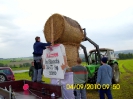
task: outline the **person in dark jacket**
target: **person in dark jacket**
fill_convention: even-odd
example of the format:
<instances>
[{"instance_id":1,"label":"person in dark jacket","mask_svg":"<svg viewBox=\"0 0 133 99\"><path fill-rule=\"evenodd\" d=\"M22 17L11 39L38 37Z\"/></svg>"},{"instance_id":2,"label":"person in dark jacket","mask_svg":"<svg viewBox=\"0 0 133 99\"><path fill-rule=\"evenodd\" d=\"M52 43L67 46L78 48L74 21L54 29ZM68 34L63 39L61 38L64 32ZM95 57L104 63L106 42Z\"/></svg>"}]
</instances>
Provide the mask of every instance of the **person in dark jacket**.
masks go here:
<instances>
[{"instance_id":1,"label":"person in dark jacket","mask_svg":"<svg viewBox=\"0 0 133 99\"><path fill-rule=\"evenodd\" d=\"M33 81L34 69L34 62L31 62L32 65L30 66L29 71L29 76L30 76L32 81Z\"/></svg>"},{"instance_id":2,"label":"person in dark jacket","mask_svg":"<svg viewBox=\"0 0 133 99\"><path fill-rule=\"evenodd\" d=\"M42 80L42 74L43 70L42 65L42 58L43 50L47 49L46 48L46 46L50 46L52 44L50 43L44 43L40 42L40 37L37 36L35 39L35 42L33 46L34 52L33 52L34 66L35 66L34 73L33 82L38 81L36 82L41 82Z\"/></svg>"},{"instance_id":3,"label":"person in dark jacket","mask_svg":"<svg viewBox=\"0 0 133 99\"><path fill-rule=\"evenodd\" d=\"M100 84L101 87L99 91L100 99L105 99L105 93L107 95L108 99L113 99L112 96L110 87L112 84L112 76L113 78L112 70L111 65L110 67L107 63L107 59L108 61L107 57L103 57L101 60L102 66L99 67L97 75L97 82L95 83Z\"/></svg>"}]
</instances>

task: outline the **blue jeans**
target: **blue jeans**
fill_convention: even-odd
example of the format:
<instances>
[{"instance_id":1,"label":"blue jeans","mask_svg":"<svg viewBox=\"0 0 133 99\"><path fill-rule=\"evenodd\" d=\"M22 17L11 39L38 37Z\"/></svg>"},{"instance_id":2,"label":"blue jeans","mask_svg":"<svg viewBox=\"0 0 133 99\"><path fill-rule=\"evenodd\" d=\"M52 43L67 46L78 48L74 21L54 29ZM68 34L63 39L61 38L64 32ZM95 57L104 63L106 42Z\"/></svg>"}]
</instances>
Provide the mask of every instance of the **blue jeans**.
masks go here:
<instances>
[{"instance_id":1,"label":"blue jeans","mask_svg":"<svg viewBox=\"0 0 133 99\"><path fill-rule=\"evenodd\" d=\"M86 89L76 89L74 90L75 98L76 99L87 99L86 94Z\"/></svg>"},{"instance_id":2,"label":"blue jeans","mask_svg":"<svg viewBox=\"0 0 133 99\"><path fill-rule=\"evenodd\" d=\"M42 70L44 69L34 69L34 71L33 82L37 81L35 82L41 82L42 80Z\"/></svg>"},{"instance_id":3,"label":"blue jeans","mask_svg":"<svg viewBox=\"0 0 133 99\"><path fill-rule=\"evenodd\" d=\"M108 98L109 99L113 99L112 96L110 88L108 89L100 89L99 91L100 99L105 99L105 93Z\"/></svg>"}]
</instances>

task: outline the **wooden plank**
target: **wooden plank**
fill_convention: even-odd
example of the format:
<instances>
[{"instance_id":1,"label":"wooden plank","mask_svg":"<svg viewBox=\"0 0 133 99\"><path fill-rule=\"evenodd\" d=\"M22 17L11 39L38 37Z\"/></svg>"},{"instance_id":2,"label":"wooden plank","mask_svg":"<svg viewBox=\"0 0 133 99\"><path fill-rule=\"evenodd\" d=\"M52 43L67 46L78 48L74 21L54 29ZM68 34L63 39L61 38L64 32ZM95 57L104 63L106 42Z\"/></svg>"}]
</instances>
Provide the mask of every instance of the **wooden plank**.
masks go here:
<instances>
[{"instance_id":1,"label":"wooden plank","mask_svg":"<svg viewBox=\"0 0 133 99\"><path fill-rule=\"evenodd\" d=\"M53 23L53 17L51 20L51 42L53 46L54 44L54 36Z\"/></svg>"}]
</instances>

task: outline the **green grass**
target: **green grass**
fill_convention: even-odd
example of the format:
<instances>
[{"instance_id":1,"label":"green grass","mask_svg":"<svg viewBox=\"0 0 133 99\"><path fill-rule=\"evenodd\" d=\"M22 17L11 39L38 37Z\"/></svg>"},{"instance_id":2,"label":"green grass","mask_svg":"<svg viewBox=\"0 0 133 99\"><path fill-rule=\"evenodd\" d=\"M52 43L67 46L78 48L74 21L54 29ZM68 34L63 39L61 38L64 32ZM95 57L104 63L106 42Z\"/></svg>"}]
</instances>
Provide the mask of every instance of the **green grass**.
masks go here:
<instances>
[{"instance_id":1,"label":"green grass","mask_svg":"<svg viewBox=\"0 0 133 99\"><path fill-rule=\"evenodd\" d=\"M86 62L82 62L82 65L85 66L88 64Z\"/></svg>"},{"instance_id":2,"label":"green grass","mask_svg":"<svg viewBox=\"0 0 133 99\"><path fill-rule=\"evenodd\" d=\"M9 64L11 60L7 59L9 60L0 60L0 63L5 64Z\"/></svg>"},{"instance_id":3,"label":"green grass","mask_svg":"<svg viewBox=\"0 0 133 99\"><path fill-rule=\"evenodd\" d=\"M17 73L13 74L15 75L15 80L31 80L31 76L30 78L28 72L23 72L25 73ZM50 79L48 78L46 78L43 76L42 80L46 82L46 83L50 83Z\"/></svg>"},{"instance_id":4,"label":"green grass","mask_svg":"<svg viewBox=\"0 0 133 99\"><path fill-rule=\"evenodd\" d=\"M119 67L121 72L120 78L120 82L121 88L120 90L113 90L112 93L114 97L114 99L117 99L119 96L119 99L133 99L133 92L132 94L133 90L133 59L129 59L131 60L121 60L119 61L120 63ZM125 70L123 67L123 66L126 68Z\"/></svg>"},{"instance_id":5,"label":"green grass","mask_svg":"<svg viewBox=\"0 0 133 99\"><path fill-rule=\"evenodd\" d=\"M11 68L13 71L18 70L29 70L30 67L25 67L19 68L20 67L16 68Z\"/></svg>"}]
</instances>

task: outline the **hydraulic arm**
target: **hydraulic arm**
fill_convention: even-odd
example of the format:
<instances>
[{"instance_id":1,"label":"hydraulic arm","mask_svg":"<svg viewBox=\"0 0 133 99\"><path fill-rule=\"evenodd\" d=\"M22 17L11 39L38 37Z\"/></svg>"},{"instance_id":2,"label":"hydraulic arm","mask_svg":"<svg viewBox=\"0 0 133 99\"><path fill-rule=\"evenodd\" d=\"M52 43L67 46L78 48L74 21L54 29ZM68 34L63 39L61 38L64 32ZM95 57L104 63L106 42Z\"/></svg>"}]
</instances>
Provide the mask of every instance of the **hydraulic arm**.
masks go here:
<instances>
[{"instance_id":1,"label":"hydraulic arm","mask_svg":"<svg viewBox=\"0 0 133 99\"><path fill-rule=\"evenodd\" d=\"M97 54L99 58L97 59L97 56L96 56L96 65L98 63L98 59L99 59L99 63L101 61L100 50L99 50L99 46L93 41L90 38L86 37L86 29L85 28L83 29L84 30L84 41L89 41L91 44L94 45L95 48L96 48L97 51ZM80 46L83 49L86 61L89 64L88 57L87 55L86 47L81 44L80 44ZM95 55L96 55L96 54Z\"/></svg>"}]
</instances>

